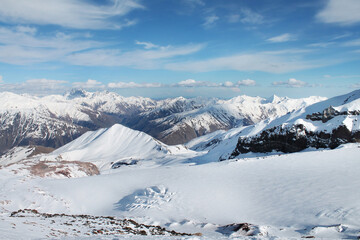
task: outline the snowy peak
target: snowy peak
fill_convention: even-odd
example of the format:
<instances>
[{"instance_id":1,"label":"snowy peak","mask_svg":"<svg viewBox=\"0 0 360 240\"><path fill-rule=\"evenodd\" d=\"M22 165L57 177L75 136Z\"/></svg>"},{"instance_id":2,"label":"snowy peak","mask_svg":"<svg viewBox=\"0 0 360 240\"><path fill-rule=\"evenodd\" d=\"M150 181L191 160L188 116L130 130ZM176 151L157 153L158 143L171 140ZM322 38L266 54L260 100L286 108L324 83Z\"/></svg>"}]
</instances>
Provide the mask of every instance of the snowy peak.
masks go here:
<instances>
[{"instance_id":1,"label":"snowy peak","mask_svg":"<svg viewBox=\"0 0 360 240\"><path fill-rule=\"evenodd\" d=\"M275 95L273 95L265 100L267 101L265 102L272 103L278 103L284 99L280 97L279 97L274 94Z\"/></svg>"},{"instance_id":2,"label":"snowy peak","mask_svg":"<svg viewBox=\"0 0 360 240\"><path fill-rule=\"evenodd\" d=\"M148 160L159 158L163 158L171 155L191 153L192 151L188 150L183 146L168 146L150 136L145 133L131 129L119 124L112 125L112 127L95 131L87 132L80 137L53 152L53 155L57 156L61 155L61 158L68 160L92 162L102 169L111 167L115 163L129 163L129 161L135 163L139 161Z\"/></svg>"}]
</instances>

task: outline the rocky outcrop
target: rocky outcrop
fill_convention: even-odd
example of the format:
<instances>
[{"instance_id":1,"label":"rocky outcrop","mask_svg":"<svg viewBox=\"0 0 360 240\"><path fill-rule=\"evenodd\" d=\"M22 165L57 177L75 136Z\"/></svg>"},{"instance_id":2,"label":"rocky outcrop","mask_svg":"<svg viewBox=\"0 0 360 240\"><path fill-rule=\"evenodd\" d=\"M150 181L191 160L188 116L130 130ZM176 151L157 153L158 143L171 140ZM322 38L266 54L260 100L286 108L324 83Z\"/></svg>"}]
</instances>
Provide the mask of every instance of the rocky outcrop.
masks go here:
<instances>
[{"instance_id":1,"label":"rocky outcrop","mask_svg":"<svg viewBox=\"0 0 360 240\"><path fill-rule=\"evenodd\" d=\"M348 116L351 115L360 115L360 111L354 110L356 111L346 111L340 112L335 109L331 106L327 107L329 108L324 109L322 113L319 112L311 114L312 115L307 115L306 118L307 119L314 121L321 121L324 123L337 116L344 115Z\"/></svg>"},{"instance_id":2,"label":"rocky outcrop","mask_svg":"<svg viewBox=\"0 0 360 240\"><path fill-rule=\"evenodd\" d=\"M312 132L307 130L304 125L298 124L300 125L295 125L290 128L279 126L263 131L259 134L253 137L245 138L240 138L235 149L230 156L231 159L243 153L253 152L264 153L275 151L287 153L297 152L310 147L317 148L328 148L333 149L344 143L360 142L360 131L351 132L346 126L342 125L332 130L332 132Z\"/></svg>"},{"instance_id":3,"label":"rocky outcrop","mask_svg":"<svg viewBox=\"0 0 360 240\"><path fill-rule=\"evenodd\" d=\"M32 220L37 218L42 222L43 226L61 226L63 231L59 231L51 227L50 232L51 237L60 238L68 237L83 238L83 237L88 238L88 237L101 238L107 236L122 236L126 235L163 236L201 236L200 233L191 234L189 233L182 233L172 230L168 230L162 227L158 226L142 224L130 219L119 219L115 217L109 216L74 215L60 214L41 213L34 209L21 209L11 213L9 217L18 218L31 218Z\"/></svg>"}]
</instances>

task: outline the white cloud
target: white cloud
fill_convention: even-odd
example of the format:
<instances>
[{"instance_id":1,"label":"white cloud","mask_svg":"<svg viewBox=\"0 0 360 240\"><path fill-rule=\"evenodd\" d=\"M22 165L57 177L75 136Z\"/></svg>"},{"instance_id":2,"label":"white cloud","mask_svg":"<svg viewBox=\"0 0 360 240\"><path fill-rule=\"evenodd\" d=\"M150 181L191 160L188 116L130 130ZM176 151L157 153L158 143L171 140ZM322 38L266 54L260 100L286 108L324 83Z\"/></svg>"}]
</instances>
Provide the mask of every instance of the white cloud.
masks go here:
<instances>
[{"instance_id":1,"label":"white cloud","mask_svg":"<svg viewBox=\"0 0 360 240\"><path fill-rule=\"evenodd\" d=\"M325 23L337 24L344 25L350 25L360 23L360 0L328 0L325 6L316 16L319 20Z\"/></svg>"},{"instance_id":2,"label":"white cloud","mask_svg":"<svg viewBox=\"0 0 360 240\"><path fill-rule=\"evenodd\" d=\"M229 23L236 23L240 22L244 24L262 24L264 21L264 17L258 13L246 8L242 8L239 12L240 13L233 14L229 14L231 15L227 16L227 19Z\"/></svg>"},{"instance_id":3,"label":"white cloud","mask_svg":"<svg viewBox=\"0 0 360 240\"><path fill-rule=\"evenodd\" d=\"M20 25L16 27L17 32L22 33L27 33L31 35L34 35L37 31L37 29L33 27L26 26L22 26Z\"/></svg>"},{"instance_id":4,"label":"white cloud","mask_svg":"<svg viewBox=\"0 0 360 240\"><path fill-rule=\"evenodd\" d=\"M252 24L262 24L263 22L263 16L258 13L255 12L249 9L245 8L243 8L242 10L241 8L242 17L241 15L240 21L245 24L247 23Z\"/></svg>"},{"instance_id":5,"label":"white cloud","mask_svg":"<svg viewBox=\"0 0 360 240\"><path fill-rule=\"evenodd\" d=\"M261 52L249 54L240 54L229 56L208 59L204 60L172 63L164 65L165 69L178 71L201 72L205 72L223 70L250 71L258 71L274 73L281 73L313 68L323 66L324 62L320 64L312 62L299 60L299 53L304 53L301 51L290 51L282 50L284 51L272 52Z\"/></svg>"},{"instance_id":6,"label":"white cloud","mask_svg":"<svg viewBox=\"0 0 360 240\"><path fill-rule=\"evenodd\" d=\"M308 83L298 80L294 78L291 78L287 81L281 81L273 82L272 85L277 86L281 86L297 88L302 87L308 86Z\"/></svg>"},{"instance_id":7,"label":"white cloud","mask_svg":"<svg viewBox=\"0 0 360 240\"><path fill-rule=\"evenodd\" d=\"M55 80L43 78L41 79L31 79L24 81L26 82L10 84L6 83L0 85L0 90L3 91L10 91L22 93L32 93L40 95L48 95L52 93L58 93L66 90L67 88L68 81L60 80Z\"/></svg>"},{"instance_id":8,"label":"white cloud","mask_svg":"<svg viewBox=\"0 0 360 240\"><path fill-rule=\"evenodd\" d=\"M191 79L187 79L187 80L180 81L178 84L178 85L183 86L192 86L196 84L197 84L196 80Z\"/></svg>"},{"instance_id":9,"label":"white cloud","mask_svg":"<svg viewBox=\"0 0 360 240\"><path fill-rule=\"evenodd\" d=\"M3 83L3 76L0 75L0 83Z\"/></svg>"},{"instance_id":10,"label":"white cloud","mask_svg":"<svg viewBox=\"0 0 360 240\"><path fill-rule=\"evenodd\" d=\"M236 85L239 86L254 86L256 85L256 81L251 79L246 79L238 81Z\"/></svg>"},{"instance_id":11,"label":"white cloud","mask_svg":"<svg viewBox=\"0 0 360 240\"><path fill-rule=\"evenodd\" d=\"M153 88L162 87L163 85L164 84L156 83L144 83L126 82L118 82L116 83L109 83L108 86L110 88Z\"/></svg>"},{"instance_id":12,"label":"white cloud","mask_svg":"<svg viewBox=\"0 0 360 240\"><path fill-rule=\"evenodd\" d=\"M89 40L86 36L70 35L59 32L54 36L46 36L37 34L36 29L18 28L10 28L0 27L0 62L20 65L37 63L55 61L69 62L76 65L95 66L126 66L144 69L150 69L159 68L162 59L168 59L177 56L187 55L201 50L206 45L202 44L179 46L160 46L147 42L138 42L136 44L145 45L145 49L124 52L119 49L100 49L106 46L102 43Z\"/></svg>"},{"instance_id":13,"label":"white cloud","mask_svg":"<svg viewBox=\"0 0 360 240\"><path fill-rule=\"evenodd\" d=\"M237 88L241 86L252 86L256 85L256 82L253 80L249 79L241 80L236 82L226 81L223 83L218 83L203 81L197 81L193 79L186 79L188 80L184 80L172 85L169 86L174 87L218 87L233 88Z\"/></svg>"},{"instance_id":14,"label":"white cloud","mask_svg":"<svg viewBox=\"0 0 360 240\"><path fill-rule=\"evenodd\" d=\"M32 1L24 0L1 0L0 17L0 21L7 23L34 24L49 25L47 24L58 25L69 28L86 29L94 29L115 28L119 29L123 27L133 25L135 20L125 20L121 23L117 23L111 22L110 18L116 16L124 16L135 9L140 9L144 7L136 0L111 0L112 4L100 5L88 1L76 0L30 0Z\"/></svg>"},{"instance_id":15,"label":"white cloud","mask_svg":"<svg viewBox=\"0 0 360 240\"><path fill-rule=\"evenodd\" d=\"M218 87L233 88L237 88L241 86L252 86L256 84L254 80L248 79L239 81L235 83L228 81L227 81L223 83L216 83L204 81L197 81L193 79L187 79L174 84L152 83L145 83L125 82L109 83L108 86L110 88L157 88L161 87L168 88L174 88L183 87L187 88L206 87Z\"/></svg>"},{"instance_id":16,"label":"white cloud","mask_svg":"<svg viewBox=\"0 0 360 240\"><path fill-rule=\"evenodd\" d=\"M104 85L100 82L96 80L90 79L89 79L85 82L73 82L72 85L74 88L93 89L100 88L105 88L105 85Z\"/></svg>"},{"instance_id":17,"label":"white cloud","mask_svg":"<svg viewBox=\"0 0 360 240\"><path fill-rule=\"evenodd\" d=\"M143 45L145 49L159 48L159 46L154 44L150 42L145 42L135 41L135 44L139 45Z\"/></svg>"},{"instance_id":18,"label":"white cloud","mask_svg":"<svg viewBox=\"0 0 360 240\"><path fill-rule=\"evenodd\" d=\"M103 45L101 43L93 41L76 39L74 36L58 32L55 36L37 36L37 30L38 29L20 26L15 27L17 28L10 28L0 27L0 61L3 62L13 64L28 64L40 62L46 62L56 60L61 60L64 56L73 52L101 46Z\"/></svg>"},{"instance_id":19,"label":"white cloud","mask_svg":"<svg viewBox=\"0 0 360 240\"><path fill-rule=\"evenodd\" d=\"M283 34L267 39L267 41L274 43L286 42L296 40L295 36L291 34L287 33Z\"/></svg>"},{"instance_id":20,"label":"white cloud","mask_svg":"<svg viewBox=\"0 0 360 240\"><path fill-rule=\"evenodd\" d=\"M208 82L201 81L197 81L193 79L188 79L181 81L176 84L172 85L174 87L211 87L216 85L216 84Z\"/></svg>"},{"instance_id":21,"label":"white cloud","mask_svg":"<svg viewBox=\"0 0 360 240\"><path fill-rule=\"evenodd\" d=\"M210 28L214 26L219 19L219 17L215 15L209 15L211 16L206 16L204 20L205 20L203 24L204 27L206 28Z\"/></svg>"},{"instance_id":22,"label":"white cloud","mask_svg":"<svg viewBox=\"0 0 360 240\"><path fill-rule=\"evenodd\" d=\"M225 81L227 82L224 82L223 86L226 87L233 87L234 85L234 83L229 81Z\"/></svg>"}]
</instances>

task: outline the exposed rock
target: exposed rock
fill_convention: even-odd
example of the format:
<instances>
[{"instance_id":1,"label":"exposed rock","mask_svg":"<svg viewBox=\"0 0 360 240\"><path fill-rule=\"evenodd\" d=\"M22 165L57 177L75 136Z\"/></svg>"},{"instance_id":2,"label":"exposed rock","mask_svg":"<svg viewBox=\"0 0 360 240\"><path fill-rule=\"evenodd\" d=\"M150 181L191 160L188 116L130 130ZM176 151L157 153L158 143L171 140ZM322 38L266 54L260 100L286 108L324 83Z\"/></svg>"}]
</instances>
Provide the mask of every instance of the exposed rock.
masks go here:
<instances>
[{"instance_id":1,"label":"exposed rock","mask_svg":"<svg viewBox=\"0 0 360 240\"><path fill-rule=\"evenodd\" d=\"M328 121L336 116L343 115L360 115L360 111L354 110L356 111L348 111L340 112L336 110L331 106L327 107L329 108L324 109L322 113L314 113L310 115L307 115L306 118L307 119L314 121L320 121L320 120L324 123Z\"/></svg>"},{"instance_id":2,"label":"exposed rock","mask_svg":"<svg viewBox=\"0 0 360 240\"><path fill-rule=\"evenodd\" d=\"M360 132L350 132L345 125L341 125L330 133L320 132L312 132L307 130L303 125L299 124L291 127L292 128L282 128L282 126L278 126L261 132L261 134L247 138L240 138L235 149L229 158L234 158L242 153L255 152L265 153L275 151L287 153L297 152L310 147L319 148L329 148L333 149L344 143L351 143L360 141Z\"/></svg>"},{"instance_id":3,"label":"exposed rock","mask_svg":"<svg viewBox=\"0 0 360 240\"><path fill-rule=\"evenodd\" d=\"M24 162L25 166L27 164L31 165L28 168L31 174L36 176L43 177L59 176L61 175L67 177L67 178L83 176L88 176L99 175L100 173L97 167L93 164L89 162L73 161L66 161L59 159L59 161L40 161L34 164L31 162Z\"/></svg>"},{"instance_id":4,"label":"exposed rock","mask_svg":"<svg viewBox=\"0 0 360 240\"><path fill-rule=\"evenodd\" d=\"M198 234L181 233L173 230L168 230L162 227L158 226L142 224L130 219L120 219L110 216L102 216L80 215L57 214L41 213L34 209L21 209L11 213L9 217L32 218L38 218L38 221L42 221L47 222L47 225L51 224L71 226L77 230L75 236L83 235L84 236L95 235L99 237L102 235L121 235L125 234L132 235L147 235L170 236L183 236L202 235ZM73 236L72 232L60 232L53 236L62 237L68 234Z\"/></svg>"},{"instance_id":5,"label":"exposed rock","mask_svg":"<svg viewBox=\"0 0 360 240\"><path fill-rule=\"evenodd\" d=\"M253 236L260 233L259 228L256 226L252 224L246 223L240 223L238 224L235 223L231 224L219 227L218 228L216 231L228 236L236 237L237 236Z\"/></svg>"}]
</instances>

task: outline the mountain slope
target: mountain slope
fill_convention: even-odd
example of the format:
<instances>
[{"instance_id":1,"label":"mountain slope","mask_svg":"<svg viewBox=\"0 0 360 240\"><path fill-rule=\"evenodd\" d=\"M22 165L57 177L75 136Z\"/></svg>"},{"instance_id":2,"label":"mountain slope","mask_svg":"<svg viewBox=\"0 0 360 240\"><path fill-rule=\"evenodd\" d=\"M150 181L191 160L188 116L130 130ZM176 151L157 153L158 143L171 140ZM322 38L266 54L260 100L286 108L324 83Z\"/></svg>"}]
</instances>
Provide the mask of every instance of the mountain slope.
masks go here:
<instances>
[{"instance_id":1,"label":"mountain slope","mask_svg":"<svg viewBox=\"0 0 360 240\"><path fill-rule=\"evenodd\" d=\"M168 160L174 155L186 155L193 154L193 151L188 150L183 146L179 145L175 146L169 146L144 133L126 127L119 124L116 124L107 129L100 129L96 131L90 131L84 134L75 140L56 150L52 154L54 158L61 158L67 161L80 161L91 162L98 166L100 170L106 170L124 165L129 165L142 164L145 160L149 161L153 160L159 162L164 159ZM51 159L51 157L47 157L47 159Z\"/></svg>"}]
</instances>

